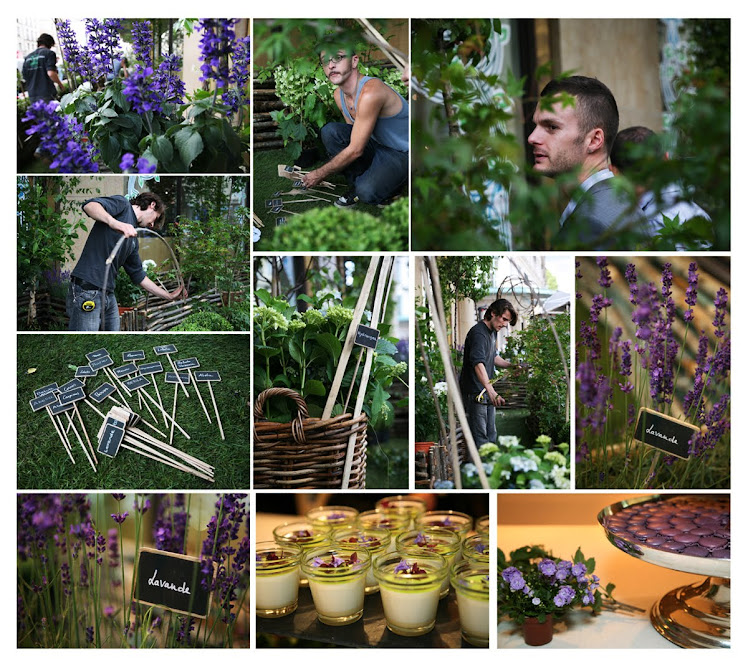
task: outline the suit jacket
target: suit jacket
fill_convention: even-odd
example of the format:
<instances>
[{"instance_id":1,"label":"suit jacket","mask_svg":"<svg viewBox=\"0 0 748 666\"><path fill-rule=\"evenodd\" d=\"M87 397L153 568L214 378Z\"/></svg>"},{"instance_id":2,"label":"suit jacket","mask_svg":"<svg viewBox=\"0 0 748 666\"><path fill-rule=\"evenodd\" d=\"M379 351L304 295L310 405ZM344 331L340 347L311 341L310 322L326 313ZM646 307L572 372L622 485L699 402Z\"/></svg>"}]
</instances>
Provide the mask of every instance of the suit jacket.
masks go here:
<instances>
[{"instance_id":1,"label":"suit jacket","mask_svg":"<svg viewBox=\"0 0 748 666\"><path fill-rule=\"evenodd\" d=\"M646 219L636 204L628 200L624 193L615 192L614 177L596 183L580 196L579 189L573 193L572 198L579 197L576 207L566 220L556 237L556 242L564 249L609 250L634 250L636 245L650 237ZM624 237L621 232L627 232Z\"/></svg>"}]
</instances>

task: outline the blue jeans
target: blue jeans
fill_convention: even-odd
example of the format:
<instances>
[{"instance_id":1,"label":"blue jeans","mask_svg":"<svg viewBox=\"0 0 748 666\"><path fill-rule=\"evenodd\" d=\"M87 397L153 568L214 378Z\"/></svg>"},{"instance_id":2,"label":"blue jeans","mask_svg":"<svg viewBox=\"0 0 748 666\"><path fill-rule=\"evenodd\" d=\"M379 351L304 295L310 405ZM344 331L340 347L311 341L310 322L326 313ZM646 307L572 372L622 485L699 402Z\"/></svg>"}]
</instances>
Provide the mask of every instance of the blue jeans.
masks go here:
<instances>
[{"instance_id":1,"label":"blue jeans","mask_svg":"<svg viewBox=\"0 0 748 666\"><path fill-rule=\"evenodd\" d=\"M120 319L117 302L113 293L108 293L104 300L104 305L102 309L102 291L98 289L94 290L85 289L71 281L68 292L66 304L67 314L70 320L68 330L89 332L101 330L101 314L104 310L104 331L120 331ZM83 305L88 302L94 302L94 308L89 311L83 310Z\"/></svg>"},{"instance_id":2,"label":"blue jeans","mask_svg":"<svg viewBox=\"0 0 748 666\"><path fill-rule=\"evenodd\" d=\"M362 202L372 204L382 203L396 194L408 180L409 154L386 147L370 139L367 144L361 157L346 167L342 172L353 187L356 194ZM339 122L331 122L321 128L321 139L330 157L334 157L350 144L352 125Z\"/></svg>"},{"instance_id":3,"label":"blue jeans","mask_svg":"<svg viewBox=\"0 0 748 666\"><path fill-rule=\"evenodd\" d=\"M495 421L495 406L480 404L475 401L475 394L464 394L462 395L467 418L474 441L478 448L485 443L495 443L497 439L497 435Z\"/></svg>"}]
</instances>

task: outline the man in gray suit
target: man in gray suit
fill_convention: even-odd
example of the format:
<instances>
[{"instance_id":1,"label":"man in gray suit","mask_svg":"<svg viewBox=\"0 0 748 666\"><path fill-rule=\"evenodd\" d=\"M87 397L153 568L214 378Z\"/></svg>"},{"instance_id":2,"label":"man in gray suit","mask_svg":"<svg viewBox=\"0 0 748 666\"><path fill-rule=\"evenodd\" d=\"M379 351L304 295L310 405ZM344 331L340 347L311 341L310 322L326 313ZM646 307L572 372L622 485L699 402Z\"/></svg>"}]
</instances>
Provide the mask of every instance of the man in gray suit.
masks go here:
<instances>
[{"instance_id":1,"label":"man in gray suit","mask_svg":"<svg viewBox=\"0 0 748 666\"><path fill-rule=\"evenodd\" d=\"M561 227L554 244L563 248L602 250L609 249L633 249L644 242L649 235L646 220L636 205L621 189L609 168L609 154L618 129L618 110L613 94L605 85L596 79L583 76L573 76L553 80L545 86L533 117L536 126L527 141L533 146L534 170L540 174L554 178L562 174L573 173L575 177L568 204L559 219Z\"/></svg>"}]
</instances>

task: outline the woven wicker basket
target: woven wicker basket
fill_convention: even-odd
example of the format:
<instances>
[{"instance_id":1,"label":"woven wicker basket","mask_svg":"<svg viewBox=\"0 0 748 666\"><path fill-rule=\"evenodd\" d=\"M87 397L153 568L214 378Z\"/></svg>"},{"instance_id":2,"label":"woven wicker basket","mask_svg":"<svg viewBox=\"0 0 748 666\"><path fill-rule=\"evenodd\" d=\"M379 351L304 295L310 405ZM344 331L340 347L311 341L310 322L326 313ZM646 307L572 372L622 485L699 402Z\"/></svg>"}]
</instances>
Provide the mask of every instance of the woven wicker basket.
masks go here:
<instances>
[{"instance_id":1,"label":"woven wicker basket","mask_svg":"<svg viewBox=\"0 0 748 666\"><path fill-rule=\"evenodd\" d=\"M309 417L306 403L296 391L284 388L273 388L263 391L257 398L254 409L253 445L254 457L254 488L341 488L349 437L355 433L356 437L349 484L350 489L365 488L367 416L363 413L355 418L350 414L344 414L325 420ZM299 413L289 424L269 421L264 417L263 408L267 399L280 396L294 399Z\"/></svg>"}]
</instances>

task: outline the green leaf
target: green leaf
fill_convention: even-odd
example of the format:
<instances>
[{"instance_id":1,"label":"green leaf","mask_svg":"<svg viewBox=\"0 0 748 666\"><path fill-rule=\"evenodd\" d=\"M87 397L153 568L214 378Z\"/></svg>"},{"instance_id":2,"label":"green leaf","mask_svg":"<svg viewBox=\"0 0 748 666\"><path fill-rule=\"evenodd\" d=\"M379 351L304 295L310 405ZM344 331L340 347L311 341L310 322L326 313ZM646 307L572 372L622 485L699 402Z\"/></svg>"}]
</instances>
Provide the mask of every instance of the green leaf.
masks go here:
<instances>
[{"instance_id":1,"label":"green leaf","mask_svg":"<svg viewBox=\"0 0 748 666\"><path fill-rule=\"evenodd\" d=\"M332 357L334 363L337 363L341 353L342 353L342 344L338 338L332 333L321 333L314 337L315 342L327 351Z\"/></svg>"},{"instance_id":2,"label":"green leaf","mask_svg":"<svg viewBox=\"0 0 748 666\"><path fill-rule=\"evenodd\" d=\"M156 159L160 162L170 162L173 156L173 147L169 139L162 135L155 137L155 138L151 146L151 150Z\"/></svg>"},{"instance_id":3,"label":"green leaf","mask_svg":"<svg viewBox=\"0 0 748 666\"><path fill-rule=\"evenodd\" d=\"M184 127L174 135L174 141L180 156L185 165L189 166L202 152L204 147L202 137L190 127Z\"/></svg>"},{"instance_id":4,"label":"green leaf","mask_svg":"<svg viewBox=\"0 0 748 666\"><path fill-rule=\"evenodd\" d=\"M327 394L327 390L325 386L321 381L312 379L307 381L304 388L304 397L311 395L321 396L325 396Z\"/></svg>"},{"instance_id":5,"label":"green leaf","mask_svg":"<svg viewBox=\"0 0 748 666\"><path fill-rule=\"evenodd\" d=\"M289 342L289 353L294 360L301 365L304 365L304 357L302 349L299 343L295 337L291 337L288 342Z\"/></svg>"},{"instance_id":6,"label":"green leaf","mask_svg":"<svg viewBox=\"0 0 748 666\"><path fill-rule=\"evenodd\" d=\"M280 350L275 347L264 346L260 344L255 344L254 349L255 354L259 354L265 358L270 358L276 356L280 354Z\"/></svg>"}]
</instances>

